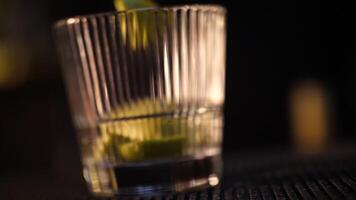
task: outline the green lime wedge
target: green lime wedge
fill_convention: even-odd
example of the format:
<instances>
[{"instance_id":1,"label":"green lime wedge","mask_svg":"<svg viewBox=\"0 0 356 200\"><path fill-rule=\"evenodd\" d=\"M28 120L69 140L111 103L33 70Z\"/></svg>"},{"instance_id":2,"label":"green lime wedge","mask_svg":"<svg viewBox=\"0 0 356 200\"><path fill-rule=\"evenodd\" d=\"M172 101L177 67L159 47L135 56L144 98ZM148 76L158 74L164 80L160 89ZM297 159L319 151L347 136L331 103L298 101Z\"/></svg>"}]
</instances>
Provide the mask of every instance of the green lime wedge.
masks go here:
<instances>
[{"instance_id":1,"label":"green lime wedge","mask_svg":"<svg viewBox=\"0 0 356 200\"><path fill-rule=\"evenodd\" d=\"M124 120L112 123L103 123L100 127L101 135L105 136L100 145L101 146L98 157L105 158L109 158L118 161L133 162L166 157L180 155L182 155L184 147L188 142L188 138L184 134L189 133L194 131L194 127L189 120L183 117L163 116L157 116L140 119L136 119ZM152 115L163 113L172 113L176 108L175 104L161 103L156 103L147 98L145 98L128 104L122 105L106 115L109 119L116 118Z\"/></svg>"},{"instance_id":2,"label":"green lime wedge","mask_svg":"<svg viewBox=\"0 0 356 200\"><path fill-rule=\"evenodd\" d=\"M132 162L135 161L143 160L144 158L143 153L140 147L139 143L135 142L129 142L131 143L122 144L119 146L117 146L118 154L121 160Z\"/></svg>"},{"instance_id":3,"label":"green lime wedge","mask_svg":"<svg viewBox=\"0 0 356 200\"><path fill-rule=\"evenodd\" d=\"M105 143L104 144L102 149L100 153L102 155L99 157L102 157L106 155L111 155L116 159L118 159L119 158L117 154L117 148L122 144L124 144L130 142L130 139L126 137L119 135L115 134L111 134L110 137L110 139Z\"/></svg>"},{"instance_id":4,"label":"green lime wedge","mask_svg":"<svg viewBox=\"0 0 356 200\"><path fill-rule=\"evenodd\" d=\"M175 135L177 136L164 137L166 138L159 139L155 139L149 140L142 142L141 147L142 145L143 154L145 158L157 158L164 157L181 155L183 152L183 147L187 140L186 136L180 135Z\"/></svg>"},{"instance_id":5,"label":"green lime wedge","mask_svg":"<svg viewBox=\"0 0 356 200\"><path fill-rule=\"evenodd\" d=\"M132 142L124 144L118 147L118 153L124 161L134 162L138 161L154 159L162 158L166 157L182 155L184 146L187 140L185 136L173 136L157 139L152 139L140 142Z\"/></svg>"}]
</instances>

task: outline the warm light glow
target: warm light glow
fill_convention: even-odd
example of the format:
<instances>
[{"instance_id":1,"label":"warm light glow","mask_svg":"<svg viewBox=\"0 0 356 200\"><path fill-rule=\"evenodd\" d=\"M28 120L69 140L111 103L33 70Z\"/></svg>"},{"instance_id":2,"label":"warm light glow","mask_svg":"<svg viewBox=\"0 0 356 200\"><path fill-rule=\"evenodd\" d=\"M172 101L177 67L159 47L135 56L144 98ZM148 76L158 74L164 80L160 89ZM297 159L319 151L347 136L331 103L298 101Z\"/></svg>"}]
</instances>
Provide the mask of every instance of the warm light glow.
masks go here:
<instances>
[{"instance_id":1,"label":"warm light glow","mask_svg":"<svg viewBox=\"0 0 356 200\"><path fill-rule=\"evenodd\" d=\"M224 100L224 91L222 91L222 89L217 86L219 86L217 82L211 90L210 89L210 94L209 99L212 104L219 104L223 102Z\"/></svg>"},{"instance_id":2,"label":"warm light glow","mask_svg":"<svg viewBox=\"0 0 356 200\"><path fill-rule=\"evenodd\" d=\"M71 18L67 20L68 25L69 24L73 24L79 21L78 20L78 19Z\"/></svg>"},{"instance_id":3,"label":"warm light glow","mask_svg":"<svg viewBox=\"0 0 356 200\"><path fill-rule=\"evenodd\" d=\"M213 176L210 176L208 180L210 185L213 186L215 186L219 184L219 178L215 175L211 175Z\"/></svg>"},{"instance_id":4,"label":"warm light glow","mask_svg":"<svg viewBox=\"0 0 356 200\"><path fill-rule=\"evenodd\" d=\"M291 90L290 100L291 123L293 136L293 141L299 151L307 153L315 153L321 151L325 146L327 142L329 131L329 112L328 104L329 99L325 90L325 89L321 83L314 81L307 81L296 84Z\"/></svg>"},{"instance_id":5,"label":"warm light glow","mask_svg":"<svg viewBox=\"0 0 356 200\"><path fill-rule=\"evenodd\" d=\"M11 41L0 41L0 88L14 88L19 86L26 81L29 74L29 67L30 67L29 63L30 53L22 43Z\"/></svg>"}]
</instances>

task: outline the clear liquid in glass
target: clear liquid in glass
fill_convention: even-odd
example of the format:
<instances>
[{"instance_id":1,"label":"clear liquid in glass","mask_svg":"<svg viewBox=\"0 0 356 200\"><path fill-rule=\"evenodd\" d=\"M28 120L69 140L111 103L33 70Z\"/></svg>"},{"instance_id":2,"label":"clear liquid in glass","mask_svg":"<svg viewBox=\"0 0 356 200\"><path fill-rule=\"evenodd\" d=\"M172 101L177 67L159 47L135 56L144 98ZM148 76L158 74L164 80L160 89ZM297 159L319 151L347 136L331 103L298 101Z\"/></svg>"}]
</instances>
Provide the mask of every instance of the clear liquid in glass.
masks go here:
<instances>
[{"instance_id":1,"label":"clear liquid in glass","mask_svg":"<svg viewBox=\"0 0 356 200\"><path fill-rule=\"evenodd\" d=\"M218 184L221 174L222 163L220 159L222 135L222 113L220 108L201 108L192 113L164 113L142 116L128 117L114 120L104 121L96 128L79 130L83 157L84 175L91 191L96 194L107 195L117 194L122 195L138 195L174 192L205 187Z\"/></svg>"}]
</instances>

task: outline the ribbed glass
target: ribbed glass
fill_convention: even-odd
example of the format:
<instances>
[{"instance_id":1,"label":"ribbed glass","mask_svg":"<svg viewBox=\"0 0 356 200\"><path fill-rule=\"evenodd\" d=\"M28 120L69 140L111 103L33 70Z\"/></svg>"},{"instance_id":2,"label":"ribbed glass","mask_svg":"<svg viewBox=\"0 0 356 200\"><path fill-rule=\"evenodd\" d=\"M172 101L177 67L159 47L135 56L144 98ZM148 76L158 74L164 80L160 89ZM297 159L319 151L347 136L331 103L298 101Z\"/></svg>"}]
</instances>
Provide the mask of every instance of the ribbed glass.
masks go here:
<instances>
[{"instance_id":1,"label":"ribbed glass","mask_svg":"<svg viewBox=\"0 0 356 200\"><path fill-rule=\"evenodd\" d=\"M222 138L222 108L224 101L225 63L225 9L219 6L205 5L194 5L163 8L151 8L76 17L60 21L55 26L57 41L60 53L74 120L81 146L84 169L84 176L88 183L91 191L98 194L137 194L161 191L178 191L209 184L213 185L218 182L221 171L220 155ZM166 179L150 179L148 175L160 172ZM139 168L142 173L132 170Z\"/></svg>"}]
</instances>

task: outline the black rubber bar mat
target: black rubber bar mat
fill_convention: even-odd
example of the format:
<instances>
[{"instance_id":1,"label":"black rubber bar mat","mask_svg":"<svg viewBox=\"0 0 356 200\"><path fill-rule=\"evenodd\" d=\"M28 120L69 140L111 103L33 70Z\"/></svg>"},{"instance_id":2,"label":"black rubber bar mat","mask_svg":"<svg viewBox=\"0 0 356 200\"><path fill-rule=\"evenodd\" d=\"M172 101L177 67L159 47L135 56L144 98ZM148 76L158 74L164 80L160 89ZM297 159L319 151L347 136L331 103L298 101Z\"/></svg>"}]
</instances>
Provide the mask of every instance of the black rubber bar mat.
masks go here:
<instances>
[{"instance_id":1,"label":"black rubber bar mat","mask_svg":"<svg viewBox=\"0 0 356 200\"><path fill-rule=\"evenodd\" d=\"M225 159L225 170L223 183L219 187L193 192L152 197L138 198L118 198L121 199L178 200L274 200L299 199L303 200L316 199L326 200L343 199L356 199L356 151L352 150L335 153L325 153L321 155L307 156L300 156L296 155L292 156L288 153L281 155L277 153L261 154L258 156L245 156L245 158L234 156L227 156ZM88 199L93 200L97 198L88 197Z\"/></svg>"},{"instance_id":2,"label":"black rubber bar mat","mask_svg":"<svg viewBox=\"0 0 356 200\"><path fill-rule=\"evenodd\" d=\"M280 150L273 153L269 152L262 153L258 152L250 155L245 153L227 155L224 159L224 177L219 187L199 191L150 197L120 198L96 198L89 195L85 188L84 184L78 183L70 185L70 177L63 177L69 181L65 184L57 182L55 178L51 180L45 177L41 178L36 173L32 178L22 179L16 176L7 180L0 179L0 200L11 200L33 199L40 200L44 199L53 200L101 200L127 199L142 200L259 200L312 199L319 199L323 200L332 199L356 199L356 150L353 148L349 150L336 153L323 153L322 155L308 156L299 156Z\"/></svg>"}]
</instances>

